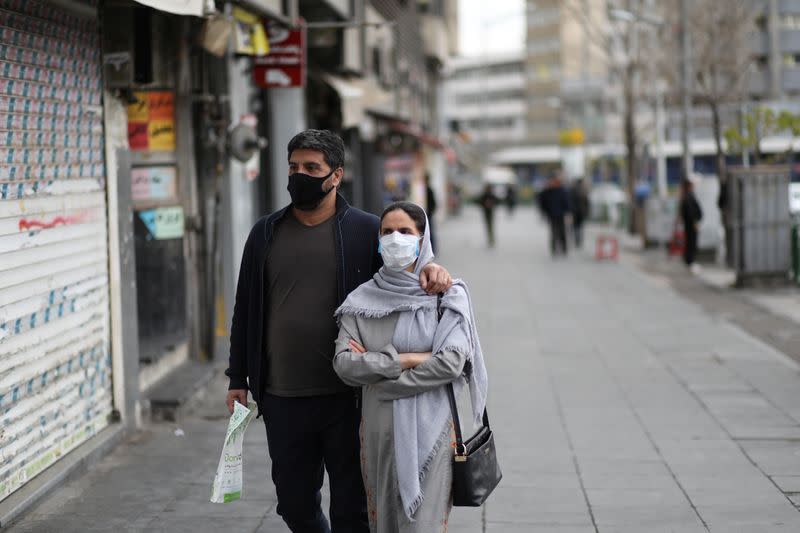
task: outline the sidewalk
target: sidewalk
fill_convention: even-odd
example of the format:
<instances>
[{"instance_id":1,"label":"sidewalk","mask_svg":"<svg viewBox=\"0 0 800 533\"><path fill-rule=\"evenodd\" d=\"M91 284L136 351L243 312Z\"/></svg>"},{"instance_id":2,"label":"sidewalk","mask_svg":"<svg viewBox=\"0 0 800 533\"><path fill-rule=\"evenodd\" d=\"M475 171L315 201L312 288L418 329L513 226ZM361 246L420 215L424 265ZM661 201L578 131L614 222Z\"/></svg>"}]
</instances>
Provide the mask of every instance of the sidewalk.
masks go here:
<instances>
[{"instance_id":1,"label":"sidewalk","mask_svg":"<svg viewBox=\"0 0 800 533\"><path fill-rule=\"evenodd\" d=\"M698 274L690 274L680 257L668 257L664 249L652 249L642 250L637 238L626 235L621 235L625 260L653 278L667 284L680 295L697 304L713 317L732 323L800 363L800 286L788 283L784 286L740 289L734 288L735 274L732 270L712 264L703 263Z\"/></svg>"},{"instance_id":2,"label":"sidewalk","mask_svg":"<svg viewBox=\"0 0 800 533\"><path fill-rule=\"evenodd\" d=\"M531 210L520 209L509 219L506 211L498 212L496 249L487 249L478 211L466 208L463 215L440 226L441 262L471 285L490 377L489 407L505 478L484 509L454 509L449 530L456 533L691 532L745 532L800 531L800 375L796 364L780 352L684 297L662 278L644 274L631 262L596 263L590 249L555 261L548 256L546 230ZM207 396L180 423L184 436L175 436L176 424L153 424L132 441L121 446L85 477L60 489L9 530L15 532L162 531L214 532L218 531L287 532L274 510L275 499L269 473L263 424L255 420L245 439L245 500L225 506L207 503L225 426L224 381L218 378Z\"/></svg>"}]
</instances>

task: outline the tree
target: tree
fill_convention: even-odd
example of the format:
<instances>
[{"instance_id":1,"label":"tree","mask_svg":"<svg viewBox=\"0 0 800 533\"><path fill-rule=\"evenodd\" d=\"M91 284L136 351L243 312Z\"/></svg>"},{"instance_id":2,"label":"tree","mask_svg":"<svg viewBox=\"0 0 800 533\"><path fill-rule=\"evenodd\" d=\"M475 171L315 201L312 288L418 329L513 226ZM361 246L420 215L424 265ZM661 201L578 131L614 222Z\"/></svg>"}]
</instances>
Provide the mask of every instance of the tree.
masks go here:
<instances>
[{"instance_id":1,"label":"tree","mask_svg":"<svg viewBox=\"0 0 800 533\"><path fill-rule=\"evenodd\" d=\"M693 82L692 93L693 100L707 106L711 114L713 135L715 141L718 176L721 181L725 181L725 160L722 142L723 130L720 109L723 104L743 101L746 94L752 63L752 56L749 39L756 26L758 3L751 0L692 0L689 4L688 30L691 42L691 66ZM666 11L669 25L673 27L680 27L679 12L679 0L669 0L673 8ZM666 43L679 58L680 40L676 38ZM680 62L664 65L664 71L680 68ZM677 71L672 71L671 78L678 79Z\"/></svg>"},{"instance_id":2,"label":"tree","mask_svg":"<svg viewBox=\"0 0 800 533\"><path fill-rule=\"evenodd\" d=\"M604 17L592 18L593 11L587 8L587 0L564 0L562 5L566 15L580 23L585 36L597 50L601 51L608 69L619 84L622 120L622 137L626 149L625 164L627 179L627 191L629 199L633 203L635 181L639 172L639 155L642 134L638 111L651 95L646 91L659 76L658 67L659 61L652 58L661 54L660 33L657 28L661 14L661 7L652 0L609 0L605 2L607 9Z\"/></svg>"},{"instance_id":3,"label":"tree","mask_svg":"<svg viewBox=\"0 0 800 533\"><path fill-rule=\"evenodd\" d=\"M761 139L776 133L780 131L776 114L772 109L762 106L755 108L743 117L743 130L741 131L736 127L727 128L724 133L725 138L728 143L730 149L742 153L745 151L752 151L755 164L760 164L762 157L760 149Z\"/></svg>"},{"instance_id":4,"label":"tree","mask_svg":"<svg viewBox=\"0 0 800 533\"><path fill-rule=\"evenodd\" d=\"M800 135L800 114L795 114L785 110L778 113L768 107L758 106L743 117L743 131L736 127L731 127L725 130L724 135L730 150L742 153L746 150L752 151L755 164L761 163L763 158L760 149L761 140L766 137L784 132L789 133L790 141L786 153L791 156L794 152L794 139Z\"/></svg>"}]
</instances>

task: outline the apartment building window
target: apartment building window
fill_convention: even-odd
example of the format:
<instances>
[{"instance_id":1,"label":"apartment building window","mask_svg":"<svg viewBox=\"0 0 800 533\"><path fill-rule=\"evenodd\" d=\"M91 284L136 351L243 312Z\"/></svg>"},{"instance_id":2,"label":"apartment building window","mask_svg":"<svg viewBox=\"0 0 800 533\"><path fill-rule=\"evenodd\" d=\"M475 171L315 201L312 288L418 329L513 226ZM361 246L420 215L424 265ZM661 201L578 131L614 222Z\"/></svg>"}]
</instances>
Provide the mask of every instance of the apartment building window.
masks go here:
<instances>
[{"instance_id":1,"label":"apartment building window","mask_svg":"<svg viewBox=\"0 0 800 533\"><path fill-rule=\"evenodd\" d=\"M466 123L468 128L475 130L481 129L485 127L494 129L509 128L513 127L515 123L515 119L511 117L497 117L493 118L471 120Z\"/></svg>"},{"instance_id":2,"label":"apartment building window","mask_svg":"<svg viewBox=\"0 0 800 533\"><path fill-rule=\"evenodd\" d=\"M538 28L550 26L560 21L560 10L557 8L553 8L549 9L543 9L534 11L531 15L528 16L528 28Z\"/></svg>"},{"instance_id":3,"label":"apartment building window","mask_svg":"<svg viewBox=\"0 0 800 533\"><path fill-rule=\"evenodd\" d=\"M797 67L800 63L800 54L785 53L782 57L783 61L783 65L786 67Z\"/></svg>"},{"instance_id":4,"label":"apartment building window","mask_svg":"<svg viewBox=\"0 0 800 533\"><path fill-rule=\"evenodd\" d=\"M558 38L548 38L530 42L528 43L527 50L529 54L540 54L549 52L558 51L560 47L560 42Z\"/></svg>"},{"instance_id":5,"label":"apartment building window","mask_svg":"<svg viewBox=\"0 0 800 533\"><path fill-rule=\"evenodd\" d=\"M492 104L496 104L500 102L509 102L522 101L524 97L524 94L522 90L508 90L502 91L489 92L488 95L480 94L464 94L456 96L456 100L459 105L470 105L482 103L486 101Z\"/></svg>"},{"instance_id":6,"label":"apartment building window","mask_svg":"<svg viewBox=\"0 0 800 533\"><path fill-rule=\"evenodd\" d=\"M499 75L506 74L513 74L518 72L522 69L522 65L518 63L511 63L507 64L503 64L493 65L489 67L491 74Z\"/></svg>"},{"instance_id":7,"label":"apartment building window","mask_svg":"<svg viewBox=\"0 0 800 533\"><path fill-rule=\"evenodd\" d=\"M540 82L547 82L558 79L560 76L560 65L554 64L541 63L533 66L528 75L529 80Z\"/></svg>"},{"instance_id":8,"label":"apartment building window","mask_svg":"<svg viewBox=\"0 0 800 533\"><path fill-rule=\"evenodd\" d=\"M800 29L800 14L782 14L780 17L780 27L788 29Z\"/></svg>"},{"instance_id":9,"label":"apartment building window","mask_svg":"<svg viewBox=\"0 0 800 533\"><path fill-rule=\"evenodd\" d=\"M491 75L501 75L514 74L523 70L523 65L519 62L514 62L510 63L492 64L487 66L483 65L477 67L460 70L453 73L450 79L459 81L480 78L486 76L487 72Z\"/></svg>"}]
</instances>

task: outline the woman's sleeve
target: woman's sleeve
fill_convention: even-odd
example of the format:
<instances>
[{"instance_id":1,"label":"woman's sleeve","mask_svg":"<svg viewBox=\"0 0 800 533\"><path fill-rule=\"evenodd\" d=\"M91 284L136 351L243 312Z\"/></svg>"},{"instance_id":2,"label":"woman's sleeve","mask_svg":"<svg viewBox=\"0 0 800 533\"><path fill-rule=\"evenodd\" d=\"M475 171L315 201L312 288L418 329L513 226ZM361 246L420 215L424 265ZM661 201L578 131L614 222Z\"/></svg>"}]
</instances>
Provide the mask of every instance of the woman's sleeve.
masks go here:
<instances>
[{"instance_id":1,"label":"woman's sleeve","mask_svg":"<svg viewBox=\"0 0 800 533\"><path fill-rule=\"evenodd\" d=\"M392 400L416 395L451 383L461 376L466 360L466 356L456 351L444 351L433 355L430 359L411 369L403 370L398 378L385 380L373 385L373 389L376 393L377 398L384 400Z\"/></svg>"},{"instance_id":2,"label":"woman's sleeve","mask_svg":"<svg viewBox=\"0 0 800 533\"><path fill-rule=\"evenodd\" d=\"M342 315L333 362L334 369L338 376L347 384L353 386L370 385L385 380L392 380L400 376L402 370L397 351L390 343L378 351L369 351L365 353L357 353L350 350L349 343L351 339L363 345L358 329L355 317L348 315Z\"/></svg>"},{"instance_id":3,"label":"woman's sleeve","mask_svg":"<svg viewBox=\"0 0 800 533\"><path fill-rule=\"evenodd\" d=\"M462 375L466 361L466 356L463 349L457 349L456 346L467 346L468 333L463 320L445 320L440 323L450 323L456 325L449 331L444 333L446 339L442 344L445 349L433 355L425 362L413 368L402 371L398 378L383 381L374 385L377 397L382 400L392 400L416 395L442 386L453 382ZM445 316L454 316L453 311L445 310Z\"/></svg>"}]
</instances>

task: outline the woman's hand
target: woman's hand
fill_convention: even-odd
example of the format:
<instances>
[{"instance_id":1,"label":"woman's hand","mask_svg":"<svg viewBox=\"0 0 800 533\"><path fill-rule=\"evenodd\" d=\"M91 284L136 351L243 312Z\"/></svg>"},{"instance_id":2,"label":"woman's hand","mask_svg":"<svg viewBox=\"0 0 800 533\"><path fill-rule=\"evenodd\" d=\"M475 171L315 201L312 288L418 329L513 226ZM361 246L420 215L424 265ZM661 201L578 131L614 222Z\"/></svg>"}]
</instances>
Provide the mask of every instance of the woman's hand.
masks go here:
<instances>
[{"instance_id":1,"label":"woman's hand","mask_svg":"<svg viewBox=\"0 0 800 533\"><path fill-rule=\"evenodd\" d=\"M348 344L349 344L350 349L352 352L361 354L366 353L367 350L359 343L356 341L352 339L350 339Z\"/></svg>"},{"instance_id":2,"label":"woman's hand","mask_svg":"<svg viewBox=\"0 0 800 533\"><path fill-rule=\"evenodd\" d=\"M402 370L404 370L416 367L431 358L432 352L420 352L415 353L400 353L399 356Z\"/></svg>"}]
</instances>

